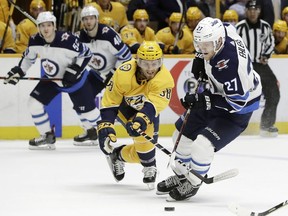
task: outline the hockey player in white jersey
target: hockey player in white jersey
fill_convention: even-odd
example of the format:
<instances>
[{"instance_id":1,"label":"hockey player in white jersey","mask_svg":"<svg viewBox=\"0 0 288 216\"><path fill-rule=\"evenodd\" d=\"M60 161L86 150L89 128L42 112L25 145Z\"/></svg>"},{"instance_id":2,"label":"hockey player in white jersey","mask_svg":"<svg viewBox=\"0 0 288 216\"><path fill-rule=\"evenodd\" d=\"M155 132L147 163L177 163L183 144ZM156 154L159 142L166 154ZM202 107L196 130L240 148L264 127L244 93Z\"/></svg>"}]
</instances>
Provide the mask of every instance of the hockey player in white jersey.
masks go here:
<instances>
[{"instance_id":1,"label":"hockey player in white jersey","mask_svg":"<svg viewBox=\"0 0 288 216\"><path fill-rule=\"evenodd\" d=\"M88 79L93 87L93 93L95 97L104 89L109 80L113 75L116 68L122 63L131 59L131 53L129 49L122 41L118 33L111 28L106 25L98 23L98 18L99 14L96 8L92 6L85 6L81 12L81 17L84 29L80 30L79 40L91 49L93 55L89 63L91 69L89 74ZM91 122L82 115L82 113L78 113L82 126L85 130L84 134L79 135L74 137L74 145L97 145L97 134L94 123L95 121ZM100 112L97 108L97 120L100 120Z\"/></svg>"},{"instance_id":2,"label":"hockey player in white jersey","mask_svg":"<svg viewBox=\"0 0 288 216\"><path fill-rule=\"evenodd\" d=\"M262 88L259 75L253 69L251 58L249 53L242 39L237 33L235 27L230 24L224 24L218 19L207 17L200 21L193 32L194 38L194 45L197 51L201 54L193 62L192 72L197 80L200 71L205 72L207 80L210 85L210 89L192 94L187 94L181 101L182 105L191 111L185 126L179 143L176 149L175 165L172 162L172 168L176 174L159 183L157 187L157 194L165 194L169 193L169 199L176 200L185 200L195 195L201 185L201 180L191 173L188 174L187 169L180 165L179 161L183 162L189 167L201 175L205 176L208 172L215 153L222 149L241 134L246 129L253 112L259 108L259 104ZM172 138L177 139L184 117L180 117L175 124L177 129ZM202 56L202 60L198 58Z\"/></svg>"},{"instance_id":3,"label":"hockey player in white jersey","mask_svg":"<svg viewBox=\"0 0 288 216\"><path fill-rule=\"evenodd\" d=\"M41 136L30 140L29 143L29 149L41 149L54 150L56 141L53 129L51 130L49 118L44 106L49 104L55 96L62 92L68 93L75 110L91 122L96 121L96 117L97 113L95 108L95 104L92 86L87 80L88 73L86 67L92 56L90 49L85 44L81 43L77 37L69 33L65 32L56 31L56 17L49 12L41 12L37 18L37 25L39 32L30 38L28 47L24 53L22 58L17 66L13 67L8 73L4 81L5 84L17 84L20 78L25 76L26 72L40 55L41 65L44 70L46 80L40 80L36 86L31 92L28 104L34 123L38 130ZM47 80L50 78L59 78L60 81Z\"/></svg>"}]
</instances>

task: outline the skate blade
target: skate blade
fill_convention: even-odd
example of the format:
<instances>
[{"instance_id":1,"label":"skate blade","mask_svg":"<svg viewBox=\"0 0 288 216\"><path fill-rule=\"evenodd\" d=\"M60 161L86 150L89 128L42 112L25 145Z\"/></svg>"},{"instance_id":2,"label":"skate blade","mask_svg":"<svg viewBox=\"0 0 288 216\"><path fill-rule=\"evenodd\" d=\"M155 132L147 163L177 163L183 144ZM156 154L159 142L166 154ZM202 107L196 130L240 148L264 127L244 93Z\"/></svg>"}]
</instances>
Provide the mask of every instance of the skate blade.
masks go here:
<instances>
[{"instance_id":1,"label":"skate blade","mask_svg":"<svg viewBox=\"0 0 288 216\"><path fill-rule=\"evenodd\" d=\"M90 141L78 142L74 141L73 144L75 146L98 146L99 145L98 141L94 141L88 140Z\"/></svg>"},{"instance_id":2,"label":"skate blade","mask_svg":"<svg viewBox=\"0 0 288 216\"><path fill-rule=\"evenodd\" d=\"M170 196L169 195L166 199L166 202L174 202L187 201L191 198L190 197L183 200L176 200Z\"/></svg>"},{"instance_id":3,"label":"skate blade","mask_svg":"<svg viewBox=\"0 0 288 216\"><path fill-rule=\"evenodd\" d=\"M45 144L47 145L35 146L29 145L29 150L49 150L47 151L51 150L55 150L56 148L54 144Z\"/></svg>"},{"instance_id":4,"label":"skate blade","mask_svg":"<svg viewBox=\"0 0 288 216\"><path fill-rule=\"evenodd\" d=\"M166 195L170 193L168 192L161 192L157 190L156 193L156 195Z\"/></svg>"},{"instance_id":5,"label":"skate blade","mask_svg":"<svg viewBox=\"0 0 288 216\"><path fill-rule=\"evenodd\" d=\"M155 183L146 183L148 188L148 190L154 190L155 188Z\"/></svg>"}]
</instances>

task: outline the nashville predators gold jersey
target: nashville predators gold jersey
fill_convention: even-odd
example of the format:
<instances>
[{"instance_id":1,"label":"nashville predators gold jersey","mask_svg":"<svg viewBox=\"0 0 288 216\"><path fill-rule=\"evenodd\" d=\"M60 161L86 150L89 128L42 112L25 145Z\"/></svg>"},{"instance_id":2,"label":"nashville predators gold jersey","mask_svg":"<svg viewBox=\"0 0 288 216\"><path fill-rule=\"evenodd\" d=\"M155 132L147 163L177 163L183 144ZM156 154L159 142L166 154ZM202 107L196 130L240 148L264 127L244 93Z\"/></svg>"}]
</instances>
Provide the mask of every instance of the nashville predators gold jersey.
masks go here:
<instances>
[{"instance_id":1,"label":"nashville predators gold jersey","mask_svg":"<svg viewBox=\"0 0 288 216\"><path fill-rule=\"evenodd\" d=\"M101 17L111 17L114 21L115 22L114 27L115 31L119 32L120 29L126 25L128 25L128 21L125 8L121 3L117 2L112 2L112 1L110 2L111 6L108 10L104 10L103 12L102 8L96 3L94 2L87 4L93 6L98 10L99 14L99 19L100 21Z\"/></svg>"},{"instance_id":2,"label":"nashville predators gold jersey","mask_svg":"<svg viewBox=\"0 0 288 216\"><path fill-rule=\"evenodd\" d=\"M147 41L154 41L156 40L155 33L153 29L147 26L142 35L134 26L130 25L126 25L121 31L121 37L124 43L125 43L131 47L132 46L137 43L141 44L144 40Z\"/></svg>"},{"instance_id":3,"label":"nashville predators gold jersey","mask_svg":"<svg viewBox=\"0 0 288 216\"><path fill-rule=\"evenodd\" d=\"M7 23L8 18L9 14L9 5L7 0L0 0L0 21L5 22L3 23Z\"/></svg>"},{"instance_id":4,"label":"nashville predators gold jersey","mask_svg":"<svg viewBox=\"0 0 288 216\"><path fill-rule=\"evenodd\" d=\"M286 37L284 37L282 41L276 45L275 44L275 48L274 49L276 54L287 54L288 52L288 38Z\"/></svg>"},{"instance_id":5,"label":"nashville predators gold jersey","mask_svg":"<svg viewBox=\"0 0 288 216\"><path fill-rule=\"evenodd\" d=\"M30 36L31 36L37 33L38 31L37 26L31 21L28 18L23 20L17 25L16 30L16 42L15 40L16 48L16 52L19 53L23 53L25 50L27 48Z\"/></svg>"},{"instance_id":6,"label":"nashville predators gold jersey","mask_svg":"<svg viewBox=\"0 0 288 216\"><path fill-rule=\"evenodd\" d=\"M140 112L143 107L145 102L151 103L155 110L155 116L159 116L157 115L168 106L171 96L174 85L174 80L167 68L163 64L161 67L159 72L155 75L155 77L148 81L137 82L136 77L137 63L135 59L133 59L125 63L124 63L118 68L106 87L102 101L102 109L109 108L118 108L123 100L131 107Z\"/></svg>"},{"instance_id":7,"label":"nashville predators gold jersey","mask_svg":"<svg viewBox=\"0 0 288 216\"><path fill-rule=\"evenodd\" d=\"M180 54L190 54L194 53L195 49L193 43L193 38L191 33L187 28L183 28L182 31L183 32L179 34L179 38L177 44L176 44L178 47L180 51ZM176 38L172 33L170 27L166 27L160 30L156 33L156 37L159 43L161 43L165 45L164 52L167 53L168 53L169 47L174 45L174 42Z\"/></svg>"},{"instance_id":8,"label":"nashville predators gold jersey","mask_svg":"<svg viewBox=\"0 0 288 216\"><path fill-rule=\"evenodd\" d=\"M1 39L0 39L2 47L2 51L5 53L7 53L9 49L9 53L11 53L15 52L15 42L14 42L11 28L8 26L4 41L3 40L4 33L6 28L6 24L5 23L0 21L0 31Z\"/></svg>"}]
</instances>

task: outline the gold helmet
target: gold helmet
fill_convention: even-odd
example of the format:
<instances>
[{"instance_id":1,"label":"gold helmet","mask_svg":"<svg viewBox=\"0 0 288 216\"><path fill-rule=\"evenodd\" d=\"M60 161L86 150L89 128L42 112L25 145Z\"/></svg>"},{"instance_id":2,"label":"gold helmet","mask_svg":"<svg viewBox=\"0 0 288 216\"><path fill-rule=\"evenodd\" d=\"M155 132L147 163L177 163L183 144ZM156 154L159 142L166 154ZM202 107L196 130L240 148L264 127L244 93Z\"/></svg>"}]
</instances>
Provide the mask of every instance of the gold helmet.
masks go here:
<instances>
[{"instance_id":1,"label":"gold helmet","mask_svg":"<svg viewBox=\"0 0 288 216\"><path fill-rule=\"evenodd\" d=\"M44 1L40 0L32 0L30 4L30 14L32 12L33 8L44 8L42 9L46 10L46 3L45 5Z\"/></svg>"},{"instance_id":2,"label":"gold helmet","mask_svg":"<svg viewBox=\"0 0 288 216\"><path fill-rule=\"evenodd\" d=\"M145 20L149 20L149 16L145 9L139 9L135 10L135 11L133 15L133 21L144 19Z\"/></svg>"},{"instance_id":3,"label":"gold helmet","mask_svg":"<svg viewBox=\"0 0 288 216\"><path fill-rule=\"evenodd\" d=\"M286 21L280 20L278 20L274 22L273 27L273 31L278 30L276 31L287 32L287 25Z\"/></svg>"},{"instance_id":4,"label":"gold helmet","mask_svg":"<svg viewBox=\"0 0 288 216\"><path fill-rule=\"evenodd\" d=\"M197 20L201 18L202 17L202 13L199 9L198 7L189 7L186 13L187 20Z\"/></svg>"},{"instance_id":5,"label":"gold helmet","mask_svg":"<svg viewBox=\"0 0 288 216\"><path fill-rule=\"evenodd\" d=\"M234 10L226 10L223 15L223 20L224 22L228 22L233 20L234 22L238 22L239 18L238 13Z\"/></svg>"},{"instance_id":6,"label":"gold helmet","mask_svg":"<svg viewBox=\"0 0 288 216\"><path fill-rule=\"evenodd\" d=\"M137 57L138 59L147 60L155 60L162 59L163 55L162 49L160 48L159 44L155 41L144 41L140 46L137 51Z\"/></svg>"},{"instance_id":7,"label":"gold helmet","mask_svg":"<svg viewBox=\"0 0 288 216\"><path fill-rule=\"evenodd\" d=\"M288 11L288 7L285 7L282 11L282 18L283 20L286 13L287 15Z\"/></svg>"},{"instance_id":8,"label":"gold helmet","mask_svg":"<svg viewBox=\"0 0 288 216\"><path fill-rule=\"evenodd\" d=\"M114 28L115 24L115 20L114 22L113 18L105 16L103 17L101 17L99 21L99 23L104 24L112 28Z\"/></svg>"},{"instance_id":9,"label":"gold helmet","mask_svg":"<svg viewBox=\"0 0 288 216\"><path fill-rule=\"evenodd\" d=\"M170 15L169 20L170 24L172 22L179 22L180 23L182 17L182 13L174 12ZM184 18L183 16L182 22L184 22Z\"/></svg>"}]
</instances>

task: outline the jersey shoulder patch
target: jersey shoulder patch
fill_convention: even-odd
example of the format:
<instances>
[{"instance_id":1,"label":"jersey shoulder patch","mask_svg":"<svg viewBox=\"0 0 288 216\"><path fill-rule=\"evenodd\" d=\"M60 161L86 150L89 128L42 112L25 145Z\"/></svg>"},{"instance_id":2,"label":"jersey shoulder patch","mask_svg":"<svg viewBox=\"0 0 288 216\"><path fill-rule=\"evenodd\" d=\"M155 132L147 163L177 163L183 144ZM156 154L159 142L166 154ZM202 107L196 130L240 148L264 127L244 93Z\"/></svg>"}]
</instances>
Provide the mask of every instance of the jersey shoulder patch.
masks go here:
<instances>
[{"instance_id":1,"label":"jersey shoulder patch","mask_svg":"<svg viewBox=\"0 0 288 216\"><path fill-rule=\"evenodd\" d=\"M129 62L128 64L124 64L119 67L119 70L126 72L126 71L130 71L132 67L132 66Z\"/></svg>"}]
</instances>

